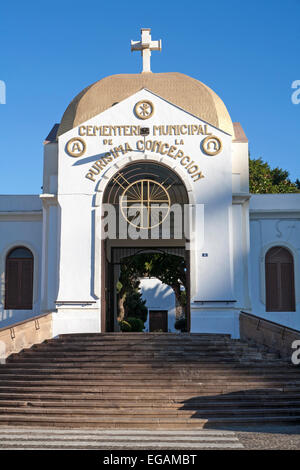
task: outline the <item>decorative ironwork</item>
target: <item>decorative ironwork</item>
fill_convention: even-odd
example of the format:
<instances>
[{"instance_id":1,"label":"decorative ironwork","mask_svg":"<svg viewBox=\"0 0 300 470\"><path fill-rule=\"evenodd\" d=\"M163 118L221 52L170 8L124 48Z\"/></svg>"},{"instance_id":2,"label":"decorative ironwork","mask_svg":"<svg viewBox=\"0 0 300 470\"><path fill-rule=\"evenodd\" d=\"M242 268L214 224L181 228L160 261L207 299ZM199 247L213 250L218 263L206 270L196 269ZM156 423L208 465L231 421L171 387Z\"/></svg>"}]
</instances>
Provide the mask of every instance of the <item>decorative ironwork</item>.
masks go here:
<instances>
[{"instance_id":1,"label":"decorative ironwork","mask_svg":"<svg viewBox=\"0 0 300 470\"><path fill-rule=\"evenodd\" d=\"M145 229L153 228L161 224L167 217L170 211L170 197L166 188L160 183L150 179L141 179L130 184L125 189L120 199L120 208L125 219L132 225L138 228Z\"/></svg>"},{"instance_id":2,"label":"decorative ironwork","mask_svg":"<svg viewBox=\"0 0 300 470\"><path fill-rule=\"evenodd\" d=\"M116 228L118 235L125 227L121 225L121 220L132 226L144 231L160 226L163 230L163 221L174 236L174 219L176 210L178 211L183 210L183 206L188 203L188 196L185 188L181 181L176 174L164 166L153 162L136 162L130 164L119 171L112 177L105 191L103 202L111 204L115 207L116 213L121 215L117 217L117 224ZM181 230L183 230L184 222L183 212L181 212ZM158 237L162 237L162 232L160 229Z\"/></svg>"}]
</instances>

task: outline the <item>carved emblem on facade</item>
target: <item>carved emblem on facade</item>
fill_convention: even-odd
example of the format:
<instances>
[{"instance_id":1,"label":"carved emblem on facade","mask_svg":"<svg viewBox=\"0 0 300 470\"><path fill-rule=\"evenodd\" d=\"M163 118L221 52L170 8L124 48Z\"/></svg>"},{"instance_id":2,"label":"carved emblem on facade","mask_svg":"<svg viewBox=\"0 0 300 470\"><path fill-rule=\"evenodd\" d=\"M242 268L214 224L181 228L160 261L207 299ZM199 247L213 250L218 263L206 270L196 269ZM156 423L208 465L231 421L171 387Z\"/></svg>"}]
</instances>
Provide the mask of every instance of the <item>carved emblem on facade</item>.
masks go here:
<instances>
[{"instance_id":1,"label":"carved emblem on facade","mask_svg":"<svg viewBox=\"0 0 300 470\"><path fill-rule=\"evenodd\" d=\"M207 136L202 142L201 144L203 152L208 155L213 156L214 156L220 153L222 149L222 144L221 140L218 137L210 135L212 136Z\"/></svg>"},{"instance_id":2,"label":"carved emblem on facade","mask_svg":"<svg viewBox=\"0 0 300 470\"><path fill-rule=\"evenodd\" d=\"M152 102L148 100L143 100L138 102L137 102L134 108L134 112L136 116L140 119L144 120L148 119L153 115L154 111L154 106Z\"/></svg>"},{"instance_id":3,"label":"carved emblem on facade","mask_svg":"<svg viewBox=\"0 0 300 470\"><path fill-rule=\"evenodd\" d=\"M85 153L86 149L86 144L84 140L81 138L77 137L69 140L66 145L66 152L71 156L76 158L81 156Z\"/></svg>"}]
</instances>

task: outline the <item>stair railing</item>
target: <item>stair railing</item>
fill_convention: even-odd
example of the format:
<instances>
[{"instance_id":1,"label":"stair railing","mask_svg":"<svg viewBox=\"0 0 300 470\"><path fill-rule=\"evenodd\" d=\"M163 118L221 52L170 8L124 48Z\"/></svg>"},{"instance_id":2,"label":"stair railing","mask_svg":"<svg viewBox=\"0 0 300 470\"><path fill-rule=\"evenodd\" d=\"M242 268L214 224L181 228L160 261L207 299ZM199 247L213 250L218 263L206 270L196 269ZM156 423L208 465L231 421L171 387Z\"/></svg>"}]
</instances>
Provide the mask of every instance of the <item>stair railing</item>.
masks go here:
<instances>
[{"instance_id":1,"label":"stair railing","mask_svg":"<svg viewBox=\"0 0 300 470\"><path fill-rule=\"evenodd\" d=\"M53 337L52 318L52 313L47 313L1 328L0 329L0 363L4 363L7 357L11 354L20 352L22 349L29 348L34 344L38 344Z\"/></svg>"}]
</instances>

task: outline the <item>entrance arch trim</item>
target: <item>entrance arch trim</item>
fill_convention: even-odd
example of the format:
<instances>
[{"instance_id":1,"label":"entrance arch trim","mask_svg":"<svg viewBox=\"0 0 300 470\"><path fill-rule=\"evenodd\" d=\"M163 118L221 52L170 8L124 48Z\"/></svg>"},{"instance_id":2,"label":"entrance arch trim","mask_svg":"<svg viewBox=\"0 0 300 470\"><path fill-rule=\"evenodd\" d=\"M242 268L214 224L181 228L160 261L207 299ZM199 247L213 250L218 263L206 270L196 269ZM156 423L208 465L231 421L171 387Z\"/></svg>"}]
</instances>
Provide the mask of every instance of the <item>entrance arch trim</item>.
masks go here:
<instances>
[{"instance_id":1,"label":"entrance arch trim","mask_svg":"<svg viewBox=\"0 0 300 470\"><path fill-rule=\"evenodd\" d=\"M102 262L102 258L101 221L101 206L105 190L115 173L121 170L128 165L143 162L156 163L166 167L180 178L187 192L189 204L194 205L196 200L192 183L193 182L179 165L172 162L168 157L145 154L136 159L136 155L125 156L119 159L107 170L101 179L96 185L94 202L93 206L94 228L94 251L93 256L94 262L92 267L94 275L93 276L93 293L96 298L100 299L100 307L102 303L101 295L103 286L101 284L102 280L101 276ZM192 293L194 289L194 280L196 279L196 275L193 256L190 256L190 292ZM190 254L195 250L194 242L190 241ZM103 325L101 324L101 331L104 331ZM103 317L101 314L101 323L103 322Z\"/></svg>"},{"instance_id":2,"label":"entrance arch trim","mask_svg":"<svg viewBox=\"0 0 300 470\"><path fill-rule=\"evenodd\" d=\"M94 207L98 207L101 205L104 192L107 185L116 172L122 169L129 164L133 163L144 162L151 162L160 164L167 167L172 171L177 174L182 181L186 189L188 195L189 203L191 204L195 204L195 198L192 183L190 179L180 167L178 164L172 163L171 159L165 156L158 156L154 155L144 154L142 158L140 154L138 159L131 155L123 157L113 164L105 173L101 179L96 186L96 192L95 196Z\"/></svg>"}]
</instances>

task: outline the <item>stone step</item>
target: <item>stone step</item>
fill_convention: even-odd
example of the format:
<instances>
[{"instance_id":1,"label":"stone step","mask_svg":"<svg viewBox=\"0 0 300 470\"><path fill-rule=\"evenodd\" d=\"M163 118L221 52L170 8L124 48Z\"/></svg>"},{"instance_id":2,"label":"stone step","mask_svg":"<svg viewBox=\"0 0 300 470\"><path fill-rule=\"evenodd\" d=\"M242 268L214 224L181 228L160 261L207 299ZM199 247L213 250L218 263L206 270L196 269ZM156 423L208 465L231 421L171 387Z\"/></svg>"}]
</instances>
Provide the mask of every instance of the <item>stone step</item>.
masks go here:
<instances>
[{"instance_id":1,"label":"stone step","mask_svg":"<svg viewBox=\"0 0 300 470\"><path fill-rule=\"evenodd\" d=\"M124 362L130 360L141 360L144 362L155 360L178 361L187 360L194 362L205 359L208 361L215 361L219 359L232 360L233 357L236 361L241 361L253 359L266 360L278 360L278 354L268 354L257 351L249 352L251 351L233 350L229 351L215 350L192 351L182 350L171 351L166 350L162 351L154 351L148 350L143 352L141 351L110 351L106 350L100 351L86 350L82 351L78 350L43 351L28 351L20 353L17 359L24 361L31 360L31 357L42 358L44 362L50 358L61 360L65 358L69 361L70 359L77 360L95 361ZM11 359L15 358L12 355Z\"/></svg>"},{"instance_id":2,"label":"stone step","mask_svg":"<svg viewBox=\"0 0 300 470\"><path fill-rule=\"evenodd\" d=\"M144 357L157 355L170 356L179 356L183 354L189 356L201 356L205 355L210 356L218 355L216 356L227 355L231 356L235 354L259 354L265 355L267 354L256 350L249 350L245 348L223 348L215 347L196 348L178 347L174 348L170 347L166 348L135 348L137 347L120 349L107 348L105 347L95 347L61 348L55 347L51 348L22 350L22 356L37 354L48 356L56 356L76 354L75 355L80 354L94 356L107 356L109 355L122 357L123 356L140 356Z\"/></svg>"},{"instance_id":3,"label":"stone step","mask_svg":"<svg viewBox=\"0 0 300 470\"><path fill-rule=\"evenodd\" d=\"M249 344L240 342L238 343L231 343L227 341L218 340L214 341L207 340L197 341L188 341L184 342L180 341L171 341L149 342L141 340L142 341L120 341L116 342L108 341L96 341L92 340L86 341L67 341L57 340L52 342L46 341L40 344L33 346L33 349L38 349L45 350L43 349L69 348L67 349L75 348L103 348L114 349L118 344L118 347L126 349L126 347L131 346L140 350L144 350L147 348L151 349L180 348L194 349L201 348L201 349L208 348L216 348L220 347L225 349L228 348L245 349L249 350L253 349L257 350L257 348Z\"/></svg>"},{"instance_id":4,"label":"stone step","mask_svg":"<svg viewBox=\"0 0 300 470\"><path fill-rule=\"evenodd\" d=\"M292 370L273 371L269 369L269 373L260 374L258 370L252 372L249 368L247 372L236 370L221 371L217 370L207 370L200 367L197 369L192 369L184 368L172 371L167 371L163 368L154 370L147 370L139 369L139 371L132 370L112 369L107 369L103 370L99 369L90 370L85 368L71 368L67 370L63 368L41 370L43 369L28 368L24 369L19 367L18 369L10 369L8 368L0 370L0 380L31 380L35 381L48 379L51 380L88 380L92 378L92 380L130 382L159 382L163 381L168 382L180 382L184 381L197 383L202 380L205 381L209 380L241 382L252 382L257 380L270 382L271 381L300 382L300 374Z\"/></svg>"},{"instance_id":5,"label":"stone step","mask_svg":"<svg viewBox=\"0 0 300 470\"><path fill-rule=\"evenodd\" d=\"M117 361L125 361L125 358L141 358L143 361L152 358L160 360L182 360L183 358L187 360L195 360L199 358L229 358L236 357L236 352L227 350L225 351L215 350L212 355L207 351L196 351L192 353L181 350L171 352L162 350L157 352L148 350L142 353L133 351L126 351L122 352L118 351L104 351L100 353L96 352L84 351L50 351L29 350L21 353L18 357L23 358L30 359L31 356L38 359L40 358L45 359L50 358L54 360L56 359L65 358L68 360L72 359L75 361L85 359L85 360L99 358L99 360L109 360L110 362ZM247 356L257 356L260 354L256 352L254 353L247 353Z\"/></svg>"},{"instance_id":6,"label":"stone step","mask_svg":"<svg viewBox=\"0 0 300 470\"><path fill-rule=\"evenodd\" d=\"M239 363L243 358L233 355L221 356L217 358L216 356L210 357L204 355L195 360L194 356L189 358L184 356L164 357L138 357L132 358L131 356L127 362L123 357L115 357L113 358L109 356L104 357L100 356L96 360L94 356L90 357L83 357L79 355L75 358L74 355L58 357L54 356L46 357L42 355L22 356L13 355L7 359L7 363L21 363L23 361L29 364L35 363L42 364L49 364L50 358L52 363L67 366L71 363L76 364L88 364L98 366L108 362L109 366L114 367L113 363L117 363L118 367L142 367L146 365L156 365L162 367L167 367L173 363L175 365L181 366L188 361L190 366L198 366L204 364L211 363L216 365L221 364ZM248 355L243 362L251 366L256 360L261 362L262 358L258 355Z\"/></svg>"},{"instance_id":7,"label":"stone step","mask_svg":"<svg viewBox=\"0 0 300 470\"><path fill-rule=\"evenodd\" d=\"M266 416L273 415L280 416L284 415L298 417L300 422L300 407L290 407L288 408L282 407L267 409L263 407L257 408L240 408L237 410L223 408L219 410L213 409L200 409L192 410L184 408L180 410L173 409L159 408L155 409L151 408L125 408L121 410L113 408L107 409L95 408L95 409L67 407L50 408L46 409L42 407L4 407L0 406L0 422L2 416L9 413L12 417L16 415L37 416L69 416L73 417L80 416L96 418L97 417L102 417L106 419L115 418L131 418L145 417L145 419L154 417L175 419L180 418L187 418L200 419L212 417L216 417L237 416L241 417L245 415L258 416Z\"/></svg>"},{"instance_id":8,"label":"stone step","mask_svg":"<svg viewBox=\"0 0 300 470\"><path fill-rule=\"evenodd\" d=\"M6 415L0 415L0 426L38 426L71 428L69 427L82 428L113 429L196 429L202 429L211 426L251 424L257 425L260 424L300 424L300 417L296 416L279 416L275 415L271 416L245 416L241 417L232 415L229 417L219 417L207 419L171 418L158 418L160 417L151 418L139 417L135 418L131 417L127 418L119 417L114 418L96 417L95 416L89 417L84 416L76 417L72 416L68 417L52 416L35 416L13 415L8 414Z\"/></svg>"},{"instance_id":9,"label":"stone step","mask_svg":"<svg viewBox=\"0 0 300 470\"><path fill-rule=\"evenodd\" d=\"M231 340L231 334L198 333L189 333L183 334L179 333L149 332L130 332L126 333L114 332L108 332L104 333L79 333L65 334L59 335L58 339L66 339L69 341L73 341L79 339L85 339L89 340L91 338L114 340L118 341L133 338L138 339L142 338L148 341L156 340L160 341L166 338L170 340L183 340L190 341L200 339L218 340L223 339Z\"/></svg>"},{"instance_id":10,"label":"stone step","mask_svg":"<svg viewBox=\"0 0 300 470\"><path fill-rule=\"evenodd\" d=\"M60 347L75 347L79 346L84 348L90 346L100 347L107 346L111 348L117 345L121 348L132 347L136 346L141 347L146 346L150 348L152 347L159 348L171 346L169 347L211 347L218 346L226 348L227 347L238 347L253 348L257 349L255 346L241 341L232 343L230 340L224 340L220 339L216 340L205 339L199 340L167 340L161 339L158 341L148 341L143 338L136 339L116 340L114 341L110 339L106 340L102 338L96 339L62 339L58 338L54 341L51 340L40 343L42 347L47 347L51 348ZM261 349L265 349L262 346Z\"/></svg>"},{"instance_id":11,"label":"stone step","mask_svg":"<svg viewBox=\"0 0 300 470\"><path fill-rule=\"evenodd\" d=\"M101 397L120 396L120 393L125 394L128 399L135 397L142 399L143 395L146 394L151 397L167 397L171 398L175 396L183 396L187 399L195 396L200 396L235 393L241 390L239 386L214 386L200 387L197 389L184 388L176 390L176 388L170 390L157 387L156 389L140 388L122 387L121 389L111 390L109 387L106 389L102 387L76 387L76 391L73 386L63 386L59 385L51 386L18 386L4 386L0 385L0 392L5 393L11 393L16 392L17 388L22 393L40 392L65 393L69 393L75 395L98 393ZM277 387L276 390L279 391L299 393L300 389L299 387L286 385L283 387ZM261 385L259 388L257 385L251 389L256 390L260 389L266 391L265 387Z\"/></svg>"},{"instance_id":12,"label":"stone step","mask_svg":"<svg viewBox=\"0 0 300 470\"><path fill-rule=\"evenodd\" d=\"M58 371L46 373L35 372L30 370L17 374L12 371L4 373L0 373L0 382L13 380L24 381L33 381L37 382L47 380L51 381L55 380L59 381L62 380L66 381L75 380L87 381L92 379L97 382L101 381L106 382L118 382L123 383L127 381L130 384L134 383L149 382L181 383L179 382L195 383L211 381L226 382L238 382L243 383L259 381L282 383L283 382L289 383L290 382L295 383L299 382L300 378L298 374L281 374L267 375L249 374L245 375L241 374L233 374L215 375L211 373L192 372L186 371L173 374L153 373L148 374L144 371L140 374L134 374L129 371L121 371L118 373L87 373L86 371L78 372L64 372L62 367L61 372ZM219 378L215 379L216 375Z\"/></svg>"},{"instance_id":13,"label":"stone step","mask_svg":"<svg viewBox=\"0 0 300 470\"><path fill-rule=\"evenodd\" d=\"M105 347L112 348L117 346L124 349L129 346L143 348L149 347L147 348L185 347L189 348L220 347L224 348L229 347L256 349L253 345L241 342L236 343L232 343L228 341L220 340L210 341L212 340L190 341L153 341L149 342L142 339L137 341L131 340L118 341L104 340L81 340L73 341L56 339L56 341L46 341L34 347L51 348L58 348L65 347L70 348L83 347L81 348L90 347Z\"/></svg>"},{"instance_id":14,"label":"stone step","mask_svg":"<svg viewBox=\"0 0 300 470\"><path fill-rule=\"evenodd\" d=\"M103 390L111 391L115 389L126 390L156 390L162 388L181 390L183 388L191 391L201 389L206 387L211 388L214 386L217 388L226 386L227 388L234 387L240 387L253 388L260 384L264 387L277 387L282 388L288 386L292 386L297 387L300 391L300 380L278 380L274 379L264 380L258 378L250 380L249 379L241 380L241 378L225 379L200 378L195 380L178 379L174 380L160 379L162 380L128 380L125 376L123 380L121 378L109 380L105 380L101 378L97 379L93 377L92 379L72 378L59 378L55 377L51 379L47 376L46 380L43 376L41 379L35 378L32 380L22 377L9 376L9 379L1 379L0 387L27 387L36 386L47 387L58 386L65 387L74 386L82 388L93 387L99 387Z\"/></svg>"},{"instance_id":15,"label":"stone step","mask_svg":"<svg viewBox=\"0 0 300 470\"><path fill-rule=\"evenodd\" d=\"M298 400L300 395L296 392L281 391L274 389L266 389L262 388L261 390L255 389L244 391L237 391L233 393L215 395L214 390L209 394L204 394L195 396L188 393L154 393L143 395L132 393L126 396L126 402L135 402L140 404L141 400L146 403L150 402L152 406L156 406L160 403L187 403L187 399L191 403L197 403L197 400L208 402L217 400L221 403L234 400L237 403L242 402L246 404L248 400L265 401L269 402L276 399L283 400ZM98 392L87 392L83 393L74 391L62 394L51 391L49 392L40 390L32 391L15 389L14 391L6 392L0 392L0 400L21 399L26 401L31 400L57 400L61 401L84 400L88 403L90 401L102 403L118 403L123 400L119 393L112 393L107 397Z\"/></svg>"},{"instance_id":16,"label":"stone step","mask_svg":"<svg viewBox=\"0 0 300 470\"><path fill-rule=\"evenodd\" d=\"M171 334L169 333L157 335L149 333L135 333L117 334L113 335L109 333L83 334L72 333L70 334L63 334L54 338L50 338L44 341L49 343L60 341L72 342L83 341L108 341L112 343L131 341L140 341L149 343L166 341L175 343L180 342L186 343L186 342L217 341L236 343L251 344L246 341L238 340L233 340L230 335L226 336L217 334L215 335L205 335L189 333L187 335L177 334Z\"/></svg>"},{"instance_id":17,"label":"stone step","mask_svg":"<svg viewBox=\"0 0 300 470\"><path fill-rule=\"evenodd\" d=\"M71 364L65 365L61 363L57 364L52 362L44 363L42 367L37 363L28 363L24 362L20 363L8 362L4 364L0 364L0 373L6 373L6 371L18 373L24 371L28 371L44 373L53 372L66 373L70 372L107 374L107 368L109 373L118 374L125 371L124 370L126 364L126 373L141 375L144 367L144 374L167 374L166 368L168 368L170 374L189 373L193 373L205 372L217 375L231 373L245 375L249 373L253 373L261 375L276 373L280 372L291 373L299 375L300 371L299 367L287 364L282 365L278 362L270 364L252 363L251 367L244 363L231 363L227 364L213 363L203 363L199 370L199 364L184 363L180 365L171 363L166 366L162 363L157 365L133 363L131 368L131 363L117 364L109 364L100 362L96 365L92 363L76 364Z\"/></svg>"},{"instance_id":18,"label":"stone step","mask_svg":"<svg viewBox=\"0 0 300 470\"><path fill-rule=\"evenodd\" d=\"M114 374L110 373L93 373L92 376L93 381L100 381L104 384L113 382L118 383L128 382L130 384L145 382L151 382L151 384L159 383L173 383L173 384L207 382L213 381L218 383L226 381L230 383L239 383L263 381L270 382L290 382L294 383L300 381L299 374L287 373L289 374L267 374L263 375L255 374L248 374L241 378L240 374L232 374L232 373L217 375L217 380L214 373L188 373L186 370L185 374L172 374L154 373L150 374L142 373L139 374L127 373L120 374L119 372ZM13 371L6 371L6 373L0 371L1 382L11 380L37 382L47 380L51 381L55 380L72 381L87 381L91 379L91 373L81 372L71 373L73 372L66 373L65 371L57 372L39 373L32 371L20 371L17 376Z\"/></svg>"},{"instance_id":19,"label":"stone step","mask_svg":"<svg viewBox=\"0 0 300 470\"><path fill-rule=\"evenodd\" d=\"M123 349L128 347L149 348L159 348L159 349L171 347L194 348L217 347L224 348L244 348L249 350L256 349L267 351L270 350L262 345L258 346L254 344L250 344L246 342L220 339L212 340L208 339L194 340L166 340L162 339L150 341L143 338L133 339L121 339L113 341L110 339L105 340L104 338L84 340L86 339L64 339L56 338L58 339L45 341L34 346L35 347L40 348L39 347L52 349L65 347L70 348L74 347L75 348L79 347L83 348L88 347L105 347L112 348L117 346Z\"/></svg>"},{"instance_id":20,"label":"stone step","mask_svg":"<svg viewBox=\"0 0 300 470\"><path fill-rule=\"evenodd\" d=\"M57 407L59 408L50 407L46 409L43 407L4 407L0 405L0 421L2 415L8 413L12 415L17 414L19 415L24 414L33 416L37 415L74 416L102 416L106 418L113 417L136 417L140 416L151 417L179 417L177 416L186 417L191 417L195 412L192 410L180 410L169 408L125 408L121 409L113 408L103 408L88 409L84 406L80 407Z\"/></svg>"},{"instance_id":21,"label":"stone step","mask_svg":"<svg viewBox=\"0 0 300 470\"><path fill-rule=\"evenodd\" d=\"M26 416L22 414L13 414L0 414L0 426L7 425L36 426L37 424L41 426L66 427L83 427L90 428L90 427L106 429L117 428L145 429L162 428L160 429L197 428L201 429L207 423L206 419L191 420L190 418L176 417L167 418L153 417L122 417L118 416L114 417L98 416L50 416L43 414L36 416Z\"/></svg>"},{"instance_id":22,"label":"stone step","mask_svg":"<svg viewBox=\"0 0 300 470\"><path fill-rule=\"evenodd\" d=\"M225 409L258 408L262 407L268 409L281 407L290 408L300 408L300 400L298 396L296 399L288 399L284 397L280 400L278 398L268 397L268 402L263 399L256 398L247 400L242 397L233 401L232 399L222 400L218 398L214 398L214 400L207 400L201 401L200 398L183 401L154 400L147 400L143 399L134 401L115 399L93 399L81 398L75 399L71 397L67 400L66 397L60 399L57 397L52 399L46 398L37 398L33 397L29 398L26 395L22 400L18 396L13 399L8 399L12 397L7 396L7 400L0 397L0 407L24 407L30 409L35 407L46 408L60 408L58 407L78 408L82 407L96 409L100 408L106 410L112 409L122 411L123 409L136 408L140 408L157 411L160 406L160 409L192 410L196 411L210 409Z\"/></svg>"},{"instance_id":23,"label":"stone step","mask_svg":"<svg viewBox=\"0 0 300 470\"><path fill-rule=\"evenodd\" d=\"M258 380L253 380L237 378L231 380L215 379L208 378L206 379L199 378L194 381L188 380L149 380L141 381L137 380L129 381L125 378L116 380L89 379L71 379L53 378L52 380L43 378L40 380L29 380L19 377L9 376L9 379L2 379L0 383L0 387L29 387L33 386L46 387L51 387L56 386L67 387L76 386L84 389L88 387L99 387L103 390L111 390L115 389L130 390L156 390L160 388L176 389L179 390L183 388L186 390L196 391L203 388L222 387L234 387L253 388L258 385L265 388L269 387L278 388L289 387L293 386L300 390L300 380L291 380L287 381L281 380Z\"/></svg>"}]
</instances>

